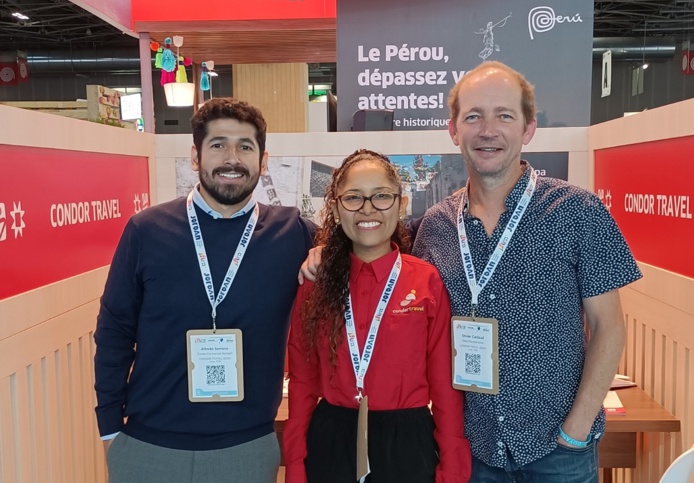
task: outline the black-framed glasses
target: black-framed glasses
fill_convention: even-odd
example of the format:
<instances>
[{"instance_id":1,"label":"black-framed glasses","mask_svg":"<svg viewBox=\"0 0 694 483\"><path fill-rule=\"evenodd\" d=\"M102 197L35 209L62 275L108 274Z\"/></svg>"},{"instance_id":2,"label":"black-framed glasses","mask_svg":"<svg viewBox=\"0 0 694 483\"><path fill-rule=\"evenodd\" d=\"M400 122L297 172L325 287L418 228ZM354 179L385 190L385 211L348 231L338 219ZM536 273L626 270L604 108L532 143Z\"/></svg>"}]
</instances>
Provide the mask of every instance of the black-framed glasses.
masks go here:
<instances>
[{"instance_id":1,"label":"black-framed glasses","mask_svg":"<svg viewBox=\"0 0 694 483\"><path fill-rule=\"evenodd\" d=\"M394 204L396 200L400 195L394 193L384 192L382 193L377 193L367 197L366 196L350 193L337 196L337 198L345 210L355 212L361 210L367 200L370 202L374 209L381 211L389 210Z\"/></svg>"}]
</instances>

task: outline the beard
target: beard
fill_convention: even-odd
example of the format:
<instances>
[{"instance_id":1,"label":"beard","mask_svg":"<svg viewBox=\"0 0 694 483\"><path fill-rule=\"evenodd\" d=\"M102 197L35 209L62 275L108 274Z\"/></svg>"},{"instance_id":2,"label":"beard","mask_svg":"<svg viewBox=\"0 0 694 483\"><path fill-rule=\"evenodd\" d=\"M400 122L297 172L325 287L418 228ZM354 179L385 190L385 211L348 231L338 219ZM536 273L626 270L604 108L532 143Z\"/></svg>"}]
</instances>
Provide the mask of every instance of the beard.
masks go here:
<instances>
[{"instance_id":1,"label":"beard","mask_svg":"<svg viewBox=\"0 0 694 483\"><path fill-rule=\"evenodd\" d=\"M236 205L242 202L253 193L258 182L259 176L258 172L254 176L243 166L240 165L233 168L215 168L210 175L205 169L199 169L199 180L201 185L210 196L218 203L224 205ZM228 185L220 183L215 180L216 176L223 173L238 173L244 175L246 180L242 183L234 185Z\"/></svg>"}]
</instances>

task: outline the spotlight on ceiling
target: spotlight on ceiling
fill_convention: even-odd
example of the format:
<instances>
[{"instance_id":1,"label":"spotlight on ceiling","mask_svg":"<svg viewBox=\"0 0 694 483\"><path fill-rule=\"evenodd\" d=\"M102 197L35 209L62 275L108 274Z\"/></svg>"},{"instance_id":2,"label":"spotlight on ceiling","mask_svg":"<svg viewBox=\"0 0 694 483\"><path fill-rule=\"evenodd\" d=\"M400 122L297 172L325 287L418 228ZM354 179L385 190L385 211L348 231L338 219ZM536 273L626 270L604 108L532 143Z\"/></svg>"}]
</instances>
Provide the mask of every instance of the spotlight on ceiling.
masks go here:
<instances>
[{"instance_id":1,"label":"spotlight on ceiling","mask_svg":"<svg viewBox=\"0 0 694 483\"><path fill-rule=\"evenodd\" d=\"M11 13L13 14L11 15L19 20L29 20L29 17L23 14L18 12Z\"/></svg>"}]
</instances>

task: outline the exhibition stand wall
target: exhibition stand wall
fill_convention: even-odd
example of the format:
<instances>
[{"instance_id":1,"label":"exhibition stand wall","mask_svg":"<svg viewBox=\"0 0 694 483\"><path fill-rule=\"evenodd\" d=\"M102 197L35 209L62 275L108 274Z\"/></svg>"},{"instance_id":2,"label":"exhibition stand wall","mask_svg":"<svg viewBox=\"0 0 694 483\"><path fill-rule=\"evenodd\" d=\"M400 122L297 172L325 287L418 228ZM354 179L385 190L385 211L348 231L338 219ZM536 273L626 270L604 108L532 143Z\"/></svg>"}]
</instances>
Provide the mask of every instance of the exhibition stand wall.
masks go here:
<instances>
[{"instance_id":1,"label":"exhibition stand wall","mask_svg":"<svg viewBox=\"0 0 694 483\"><path fill-rule=\"evenodd\" d=\"M17 482L33 481L106 482L102 445L98 437L93 410L93 334L98 306L116 236L111 234L116 223L124 223L132 213L144 207L142 195L147 191L149 205L176 198L183 166L189 163L191 135L151 135L8 107L0 106L4 127L0 132L0 149L10 152L29 150L37 155L22 158L25 166L10 168L15 159L1 158L3 173L14 173L18 183L2 184L0 202L5 204L0 250L21 260L26 273L50 271L63 258L76 257L65 240L77 246L87 259L90 251L108 250L106 263L97 256L89 259L96 265L0 299L0 481ZM682 420L681 434L645 434L640 443L641 457L635 470L616 470L617 482L655 481L682 449L694 443L694 415L690 412L694 395L694 373L691 369L694 346L694 278L659 266L656 258L640 263L644 279L621 291L629 336L620 371L632 377L649 395ZM606 153L638 143L681 142L694 134L694 126L684 121L694 116L694 101L687 101L588 128L540 128L526 151L528 157L540 153L568 153L568 181L593 190L599 180L624 207L624 189L608 177L602 164ZM268 134L267 150L284 168L297 170L294 203L302 209L301 192L309 162L329 158L338 161L357 148L366 147L394 156L426 154L454 155L458 154L446 131ZM90 223L60 224L50 209L56 204L89 203ZM93 167L124 166L134 162L132 178L99 182L100 170L88 171ZM692 225L682 201L693 188L682 187L678 193L669 193L667 184L658 187L653 193L680 196L679 221L684 231ZM41 180L41 168L52 177L35 183L24 199L5 194L11 185ZM101 193L113 193L95 200L79 193L79 185L88 188L97 184ZM646 167L634 159L634 166L653 178L661 160L653 158ZM62 186L68 186L59 199L45 201L31 212L27 208ZM611 208L620 226L633 222L628 216L647 215ZM628 237L651 237L650 224L654 219L643 218L641 233L628 231ZM685 258L687 245L676 238L661 250L679 251ZM19 283L22 274L4 275L2 288ZM281 179L274 177L276 192L293 189ZM40 245L31 245L36 230L44 230ZM81 165L69 160L86 155L94 160ZM620 176L628 183L633 177L630 168ZM117 218L112 204L91 203L118 200ZM676 169L668 174L674 183L681 174ZM69 230L87 229L75 239ZM96 236L95 249L88 244L91 236ZM13 205L24 200L20 211ZM25 241L32 249L21 247ZM110 239L97 238L105 233Z\"/></svg>"}]
</instances>

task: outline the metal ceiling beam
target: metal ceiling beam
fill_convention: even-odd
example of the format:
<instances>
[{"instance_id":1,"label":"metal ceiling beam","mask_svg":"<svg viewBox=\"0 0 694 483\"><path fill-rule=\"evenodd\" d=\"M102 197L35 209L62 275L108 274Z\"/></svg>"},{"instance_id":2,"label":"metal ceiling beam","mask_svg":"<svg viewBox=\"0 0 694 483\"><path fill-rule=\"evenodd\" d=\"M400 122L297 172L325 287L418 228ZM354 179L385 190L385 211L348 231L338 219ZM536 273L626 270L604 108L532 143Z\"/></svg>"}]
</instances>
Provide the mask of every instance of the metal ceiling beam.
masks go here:
<instances>
[{"instance_id":1,"label":"metal ceiling beam","mask_svg":"<svg viewBox=\"0 0 694 483\"><path fill-rule=\"evenodd\" d=\"M677 32L694 30L694 25L689 26L671 27L655 27L641 28L637 28L631 29L635 32L651 32L670 31Z\"/></svg>"}]
</instances>

